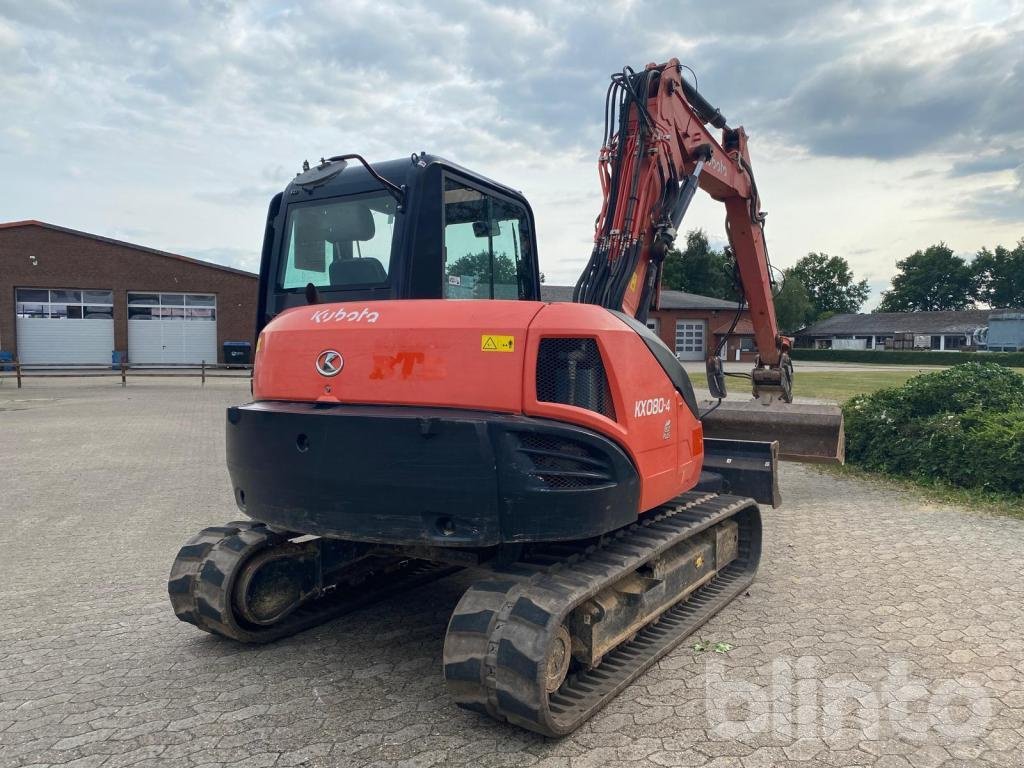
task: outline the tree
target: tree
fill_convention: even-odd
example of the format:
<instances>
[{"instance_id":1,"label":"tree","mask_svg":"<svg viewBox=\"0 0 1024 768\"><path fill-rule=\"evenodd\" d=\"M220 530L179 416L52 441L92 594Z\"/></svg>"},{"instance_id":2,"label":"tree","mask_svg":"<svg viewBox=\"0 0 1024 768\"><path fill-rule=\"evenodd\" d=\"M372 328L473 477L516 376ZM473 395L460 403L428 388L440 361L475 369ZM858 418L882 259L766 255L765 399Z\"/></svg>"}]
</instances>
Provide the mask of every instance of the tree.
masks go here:
<instances>
[{"instance_id":1,"label":"tree","mask_svg":"<svg viewBox=\"0 0 1024 768\"><path fill-rule=\"evenodd\" d=\"M1024 237L1013 250L998 245L993 252L984 247L979 251L971 265L974 272L976 298L994 308L1011 307L1024 307Z\"/></svg>"},{"instance_id":2,"label":"tree","mask_svg":"<svg viewBox=\"0 0 1024 768\"><path fill-rule=\"evenodd\" d=\"M943 241L924 250L918 250L905 259L897 262L898 271L892 281L892 288L884 293L881 303L876 311L889 312L959 310L972 307L977 283L974 269L961 257L957 256Z\"/></svg>"},{"instance_id":3,"label":"tree","mask_svg":"<svg viewBox=\"0 0 1024 768\"><path fill-rule=\"evenodd\" d=\"M812 252L799 260L789 271L803 286L811 303L811 309L806 322L813 322L827 312L834 314L857 312L868 298L870 291L866 278L855 282L853 272L845 258Z\"/></svg>"},{"instance_id":4,"label":"tree","mask_svg":"<svg viewBox=\"0 0 1024 768\"><path fill-rule=\"evenodd\" d=\"M728 300L738 300L732 277L732 257L728 251L718 251L712 248L704 231L699 229L688 232L686 238L686 247L681 251L673 249L666 256L663 273L663 287Z\"/></svg>"},{"instance_id":5,"label":"tree","mask_svg":"<svg viewBox=\"0 0 1024 768\"><path fill-rule=\"evenodd\" d=\"M813 309L813 306L807 291L800 279L794 274L792 268L784 271L784 277L780 288L774 299L774 303L777 321L780 329L783 333L793 333L805 326Z\"/></svg>"},{"instance_id":6,"label":"tree","mask_svg":"<svg viewBox=\"0 0 1024 768\"><path fill-rule=\"evenodd\" d=\"M468 254L447 265L447 275L452 276L474 276L486 282L491 282L491 256L489 251L485 250L474 254ZM504 253L495 253L493 259L494 276L492 281L496 284L515 284L517 280L517 272L515 263L512 258Z\"/></svg>"}]
</instances>

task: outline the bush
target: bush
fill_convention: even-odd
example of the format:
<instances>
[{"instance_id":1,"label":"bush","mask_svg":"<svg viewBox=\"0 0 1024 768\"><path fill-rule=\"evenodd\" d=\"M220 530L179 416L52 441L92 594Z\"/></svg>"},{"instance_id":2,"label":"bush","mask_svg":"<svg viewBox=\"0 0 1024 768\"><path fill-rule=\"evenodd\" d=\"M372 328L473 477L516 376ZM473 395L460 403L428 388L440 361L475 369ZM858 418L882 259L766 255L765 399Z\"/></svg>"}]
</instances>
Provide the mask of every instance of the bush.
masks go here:
<instances>
[{"instance_id":1,"label":"bush","mask_svg":"<svg viewBox=\"0 0 1024 768\"><path fill-rule=\"evenodd\" d=\"M1024 377L1000 365L971 362L935 373L913 377L905 385L854 397L843 406L846 431L846 453L848 461L868 469L906 476L925 482L944 481L954 485L1002 493L1024 495Z\"/></svg>"},{"instance_id":2,"label":"bush","mask_svg":"<svg viewBox=\"0 0 1024 768\"><path fill-rule=\"evenodd\" d=\"M900 365L955 365L966 362L996 363L1007 367L1024 367L1024 352L1007 353L1001 352L907 351L841 350L811 349L797 348L792 350L791 355L793 360L822 361Z\"/></svg>"}]
</instances>

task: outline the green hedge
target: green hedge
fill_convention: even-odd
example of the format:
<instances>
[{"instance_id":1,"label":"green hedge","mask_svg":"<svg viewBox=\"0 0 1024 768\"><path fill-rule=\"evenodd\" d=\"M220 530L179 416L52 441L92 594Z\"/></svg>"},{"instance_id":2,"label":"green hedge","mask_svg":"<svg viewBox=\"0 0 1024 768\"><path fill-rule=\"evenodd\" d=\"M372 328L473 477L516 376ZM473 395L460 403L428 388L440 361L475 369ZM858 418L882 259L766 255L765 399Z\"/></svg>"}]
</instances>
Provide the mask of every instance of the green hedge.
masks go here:
<instances>
[{"instance_id":1,"label":"green hedge","mask_svg":"<svg viewBox=\"0 0 1024 768\"><path fill-rule=\"evenodd\" d=\"M927 483L939 480L958 486L1005 494L1024 495L1024 377L1000 365L969 362L944 371L912 377L905 385L854 397L844 405L847 461L865 468L911 478Z\"/></svg>"},{"instance_id":2,"label":"green hedge","mask_svg":"<svg viewBox=\"0 0 1024 768\"><path fill-rule=\"evenodd\" d=\"M832 350L805 349L792 349L791 356L794 360L822 361L900 365L952 365L972 361L997 364L1012 367L1024 367L1024 352L1007 353L1003 352L977 352L917 351Z\"/></svg>"}]
</instances>

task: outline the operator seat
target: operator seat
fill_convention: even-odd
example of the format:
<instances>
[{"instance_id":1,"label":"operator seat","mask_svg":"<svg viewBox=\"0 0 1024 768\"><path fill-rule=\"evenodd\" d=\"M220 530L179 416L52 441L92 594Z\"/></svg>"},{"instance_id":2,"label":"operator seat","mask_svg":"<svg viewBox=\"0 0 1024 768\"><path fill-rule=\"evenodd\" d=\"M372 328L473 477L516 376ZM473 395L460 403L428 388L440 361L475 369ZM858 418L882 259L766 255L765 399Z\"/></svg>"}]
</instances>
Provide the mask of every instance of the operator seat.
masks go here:
<instances>
[{"instance_id":1,"label":"operator seat","mask_svg":"<svg viewBox=\"0 0 1024 768\"><path fill-rule=\"evenodd\" d=\"M388 277L387 272L379 260L372 257L350 258L336 259L330 264L329 273L331 285L338 286L363 285L374 285L386 282Z\"/></svg>"}]
</instances>

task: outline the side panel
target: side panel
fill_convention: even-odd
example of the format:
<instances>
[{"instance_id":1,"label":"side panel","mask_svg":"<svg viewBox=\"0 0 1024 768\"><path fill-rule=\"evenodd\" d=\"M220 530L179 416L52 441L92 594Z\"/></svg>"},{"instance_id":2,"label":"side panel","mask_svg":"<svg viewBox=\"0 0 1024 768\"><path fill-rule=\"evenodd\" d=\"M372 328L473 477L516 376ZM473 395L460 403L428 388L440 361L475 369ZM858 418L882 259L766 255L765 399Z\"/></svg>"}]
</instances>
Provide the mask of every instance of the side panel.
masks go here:
<instances>
[{"instance_id":1,"label":"side panel","mask_svg":"<svg viewBox=\"0 0 1024 768\"><path fill-rule=\"evenodd\" d=\"M656 506L693 487L698 482L702 458L701 427L641 338L607 310L593 305L558 303L545 306L531 324L527 344L523 384L523 411L528 414L580 424L606 435L623 446L638 468L642 480L641 511ZM542 338L594 337L600 348L615 408L615 420L582 408L538 400L536 387L538 351Z\"/></svg>"}]
</instances>

